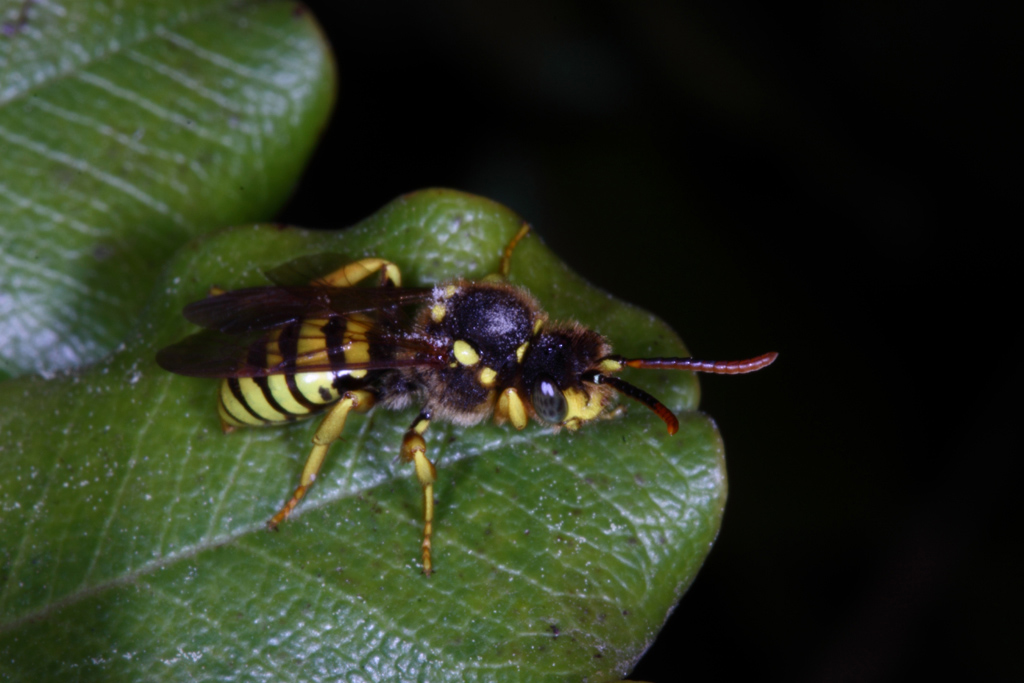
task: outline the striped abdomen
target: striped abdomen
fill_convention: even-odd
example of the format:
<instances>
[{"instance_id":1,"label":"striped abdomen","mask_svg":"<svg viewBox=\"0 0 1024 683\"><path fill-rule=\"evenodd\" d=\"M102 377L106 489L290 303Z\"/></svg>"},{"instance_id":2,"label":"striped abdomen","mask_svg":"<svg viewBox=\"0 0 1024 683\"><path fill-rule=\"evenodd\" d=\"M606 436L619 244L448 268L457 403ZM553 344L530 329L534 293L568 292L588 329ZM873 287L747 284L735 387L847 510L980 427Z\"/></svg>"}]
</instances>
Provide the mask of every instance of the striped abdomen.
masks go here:
<instances>
[{"instance_id":1,"label":"striped abdomen","mask_svg":"<svg viewBox=\"0 0 1024 683\"><path fill-rule=\"evenodd\" d=\"M295 371L263 377L232 377L222 381L218 395L218 410L223 424L230 427L267 425L309 417L340 398L342 391L365 387L367 370L345 370L346 364L363 363L369 360L369 346L365 334L374 324L370 318L356 314L346 318L308 319L275 330L264 345L256 346L251 353L262 356L249 361L264 367L282 365ZM303 372L302 367L334 367L338 370Z\"/></svg>"}]
</instances>

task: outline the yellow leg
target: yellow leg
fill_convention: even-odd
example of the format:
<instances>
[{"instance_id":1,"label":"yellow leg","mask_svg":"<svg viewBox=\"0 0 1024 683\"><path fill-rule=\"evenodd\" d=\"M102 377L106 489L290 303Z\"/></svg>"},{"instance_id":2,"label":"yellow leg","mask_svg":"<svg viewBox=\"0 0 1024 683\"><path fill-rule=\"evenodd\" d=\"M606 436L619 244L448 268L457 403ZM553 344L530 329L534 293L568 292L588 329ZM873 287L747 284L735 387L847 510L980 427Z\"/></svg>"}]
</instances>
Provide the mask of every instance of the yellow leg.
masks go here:
<instances>
[{"instance_id":1,"label":"yellow leg","mask_svg":"<svg viewBox=\"0 0 1024 683\"><path fill-rule=\"evenodd\" d=\"M612 420L619 419L627 413L627 406L624 404L618 404L613 409L600 413L597 417L597 419L604 420Z\"/></svg>"},{"instance_id":2,"label":"yellow leg","mask_svg":"<svg viewBox=\"0 0 1024 683\"><path fill-rule=\"evenodd\" d=\"M378 258L365 258L346 265L316 281L320 283L336 287L347 287L352 286L376 272L381 272L380 286L391 285L397 287L401 286L401 277L399 268L392 262Z\"/></svg>"},{"instance_id":3,"label":"yellow leg","mask_svg":"<svg viewBox=\"0 0 1024 683\"><path fill-rule=\"evenodd\" d=\"M348 413L352 410L364 412L374 404L374 395L366 391L356 390L346 392L338 402L333 405L319 426L313 438L313 447L303 469L299 485L292 496L267 524L269 529L276 530L279 524L287 518L312 485L324 461L331 444L339 438L344 428Z\"/></svg>"},{"instance_id":4,"label":"yellow leg","mask_svg":"<svg viewBox=\"0 0 1024 683\"><path fill-rule=\"evenodd\" d=\"M509 387L503 391L499 397L494 410L494 419L497 424L502 424L509 420L517 430L521 430L527 425L528 419L525 406L517 391L514 387Z\"/></svg>"},{"instance_id":5,"label":"yellow leg","mask_svg":"<svg viewBox=\"0 0 1024 683\"><path fill-rule=\"evenodd\" d=\"M422 411L404 435L400 456L403 462L412 462L423 491L424 507L424 534L422 544L423 571L428 576L432 573L431 550L432 525L434 516L433 493L433 485L436 480L436 471L434 465L426 458L426 445L423 436L429 425L431 416L428 412Z\"/></svg>"}]
</instances>

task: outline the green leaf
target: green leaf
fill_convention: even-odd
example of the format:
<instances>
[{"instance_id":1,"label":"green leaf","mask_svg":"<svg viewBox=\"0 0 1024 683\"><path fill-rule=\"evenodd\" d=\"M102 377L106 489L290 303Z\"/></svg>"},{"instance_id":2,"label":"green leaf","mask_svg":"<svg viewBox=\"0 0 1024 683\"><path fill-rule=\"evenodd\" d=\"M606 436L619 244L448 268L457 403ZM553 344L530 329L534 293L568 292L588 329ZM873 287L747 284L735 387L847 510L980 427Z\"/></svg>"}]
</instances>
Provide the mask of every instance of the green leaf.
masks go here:
<instances>
[{"instance_id":1,"label":"green leaf","mask_svg":"<svg viewBox=\"0 0 1024 683\"><path fill-rule=\"evenodd\" d=\"M260 272L307 254L334 252L346 260L379 254L399 264L406 284L431 284L459 275L477 279L492 272L521 219L492 201L435 189L400 198L352 229L332 234L264 226L233 228L187 246L171 263L130 343L120 352L90 370L49 379L26 377L0 384L0 678L7 680L420 680L611 680L622 677L647 647L702 564L717 532L725 498L724 451L712 420L696 411L698 386L692 374L629 370L627 376L680 414L681 430L672 438L656 415L632 402L623 417L595 422L572 434L532 424L520 431L487 423L469 429L435 423L427 433L429 457L439 460L433 576L421 574L421 492L410 467L396 461L399 444L417 409L352 416L309 495L277 534L265 532L265 523L291 493L309 449L315 422L221 434L214 407L216 382L167 374L152 360L157 349L193 331L179 311L214 284L229 288L267 283ZM688 355L679 340L662 322L584 283L532 234L520 244L512 261L511 282L530 288L554 319L574 318L608 336L618 352L630 355Z\"/></svg>"},{"instance_id":2,"label":"green leaf","mask_svg":"<svg viewBox=\"0 0 1024 683\"><path fill-rule=\"evenodd\" d=\"M295 3L216 0L103 0L67 3L4 2L0 15L0 248L0 377L71 367L100 359L124 338L168 255L188 238L227 225L268 218L288 197L327 117L334 95L334 72L327 48L310 14Z\"/></svg>"}]
</instances>

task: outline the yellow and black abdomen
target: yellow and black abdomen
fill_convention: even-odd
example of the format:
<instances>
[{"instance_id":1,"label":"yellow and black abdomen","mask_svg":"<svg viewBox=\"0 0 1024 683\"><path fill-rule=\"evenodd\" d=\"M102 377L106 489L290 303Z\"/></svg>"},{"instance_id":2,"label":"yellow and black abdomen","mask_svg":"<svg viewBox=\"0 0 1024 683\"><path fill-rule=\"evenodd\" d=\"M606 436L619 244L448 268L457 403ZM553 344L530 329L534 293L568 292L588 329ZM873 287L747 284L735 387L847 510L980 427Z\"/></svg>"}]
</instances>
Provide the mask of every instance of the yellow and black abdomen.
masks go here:
<instances>
[{"instance_id":1,"label":"yellow and black abdomen","mask_svg":"<svg viewBox=\"0 0 1024 683\"><path fill-rule=\"evenodd\" d=\"M346 390L366 388L368 371L364 369L347 369L350 365L369 362L370 352L366 334L374 324L371 318L357 313L344 318L320 319L306 319L275 329L264 343L254 345L250 352L249 364L270 368L282 368L281 372L258 377L231 377L222 381L218 395L218 412L225 427L259 426L296 420L312 416L339 399ZM318 368L306 372L303 368Z\"/></svg>"}]
</instances>

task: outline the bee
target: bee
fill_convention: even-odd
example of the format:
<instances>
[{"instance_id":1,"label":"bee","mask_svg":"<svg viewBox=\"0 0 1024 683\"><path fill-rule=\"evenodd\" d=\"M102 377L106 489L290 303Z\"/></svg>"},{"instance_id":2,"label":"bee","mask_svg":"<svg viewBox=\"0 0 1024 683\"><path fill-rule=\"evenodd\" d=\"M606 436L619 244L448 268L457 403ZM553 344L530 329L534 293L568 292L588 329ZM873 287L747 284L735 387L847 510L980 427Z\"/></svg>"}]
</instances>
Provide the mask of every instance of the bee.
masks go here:
<instances>
[{"instance_id":1,"label":"bee","mask_svg":"<svg viewBox=\"0 0 1024 683\"><path fill-rule=\"evenodd\" d=\"M507 283L513 251L531 229L525 222L502 253L497 273L482 280L455 279L429 288L402 287L399 266L383 258L363 258L301 286L266 286L227 291L218 290L184 308L184 318L205 329L157 352L160 367L181 375L222 379L217 396L218 412L225 433L240 427L275 425L323 414L296 490L267 524L273 530L288 517L312 486L332 444L340 438L349 415L379 405L397 411L416 405L420 411L405 433L398 453L402 462L412 463L423 494L422 572L432 573L435 464L428 458L425 434L432 421L441 420L468 428L493 415L494 422L522 429L532 420L573 431L594 420L614 415L614 395L623 394L652 410L674 435L679 428L677 417L656 398L616 376L624 368L683 370L719 374L738 374L760 370L775 361L776 352L741 361L704 361L691 358L625 358L615 354L604 336L577 323L550 321L535 298L526 290ZM355 286L376 276L376 287Z\"/></svg>"}]
</instances>

